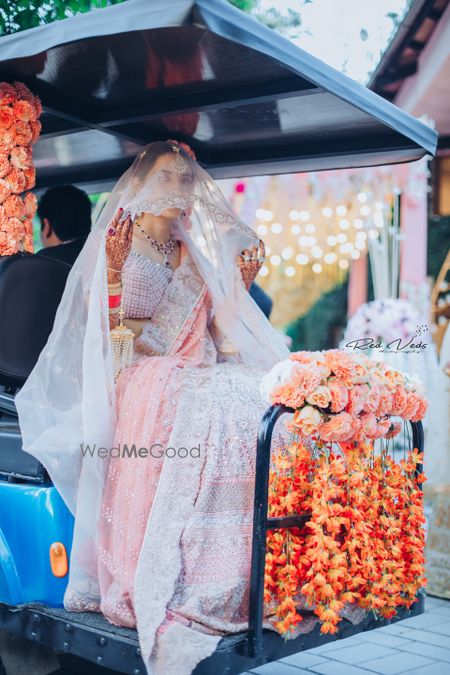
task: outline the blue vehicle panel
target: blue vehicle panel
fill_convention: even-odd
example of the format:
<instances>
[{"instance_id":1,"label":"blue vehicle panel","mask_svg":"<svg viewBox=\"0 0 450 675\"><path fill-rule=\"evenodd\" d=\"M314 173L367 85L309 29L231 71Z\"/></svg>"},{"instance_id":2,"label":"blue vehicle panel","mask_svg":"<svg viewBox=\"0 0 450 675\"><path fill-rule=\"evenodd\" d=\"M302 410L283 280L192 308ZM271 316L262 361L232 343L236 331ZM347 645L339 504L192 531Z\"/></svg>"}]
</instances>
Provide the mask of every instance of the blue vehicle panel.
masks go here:
<instances>
[{"instance_id":1,"label":"blue vehicle panel","mask_svg":"<svg viewBox=\"0 0 450 675\"><path fill-rule=\"evenodd\" d=\"M13 605L36 601L55 607L62 606L63 596L68 580L68 574L62 577L56 577L52 572L50 560L50 546L56 542L62 543L65 547L69 559L73 530L73 517L54 486L9 483L5 481L0 481L0 601Z\"/></svg>"}]
</instances>

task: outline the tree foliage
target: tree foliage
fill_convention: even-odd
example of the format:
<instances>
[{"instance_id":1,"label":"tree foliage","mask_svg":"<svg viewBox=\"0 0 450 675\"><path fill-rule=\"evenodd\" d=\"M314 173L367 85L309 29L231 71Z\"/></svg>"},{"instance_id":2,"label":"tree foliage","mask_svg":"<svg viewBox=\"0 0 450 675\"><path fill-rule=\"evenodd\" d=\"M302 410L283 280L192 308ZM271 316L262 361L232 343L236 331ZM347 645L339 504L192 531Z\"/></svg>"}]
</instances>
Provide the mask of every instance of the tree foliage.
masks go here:
<instances>
[{"instance_id":1,"label":"tree foliage","mask_svg":"<svg viewBox=\"0 0 450 675\"><path fill-rule=\"evenodd\" d=\"M72 16L76 14L126 1L127 0L0 0L0 35L9 34ZM300 14L292 9L283 12L273 7L266 11L260 10L260 0L228 0L232 5L245 12L250 14L273 29L286 33L291 37L295 36L301 23ZM312 0L304 0L305 3Z\"/></svg>"},{"instance_id":2,"label":"tree foliage","mask_svg":"<svg viewBox=\"0 0 450 675\"><path fill-rule=\"evenodd\" d=\"M69 17L79 13L86 12L96 8L101 8L124 1L125 0L0 0L0 35L10 34L33 27Z\"/></svg>"},{"instance_id":3,"label":"tree foliage","mask_svg":"<svg viewBox=\"0 0 450 675\"><path fill-rule=\"evenodd\" d=\"M273 6L263 10L261 6L260 0L227 0L234 6L252 15L262 23L275 30L286 35L288 37L293 38L298 36L301 24L301 16L299 12L291 8L287 8L286 11L282 11ZM303 0L303 4L308 4L313 0Z\"/></svg>"}]
</instances>

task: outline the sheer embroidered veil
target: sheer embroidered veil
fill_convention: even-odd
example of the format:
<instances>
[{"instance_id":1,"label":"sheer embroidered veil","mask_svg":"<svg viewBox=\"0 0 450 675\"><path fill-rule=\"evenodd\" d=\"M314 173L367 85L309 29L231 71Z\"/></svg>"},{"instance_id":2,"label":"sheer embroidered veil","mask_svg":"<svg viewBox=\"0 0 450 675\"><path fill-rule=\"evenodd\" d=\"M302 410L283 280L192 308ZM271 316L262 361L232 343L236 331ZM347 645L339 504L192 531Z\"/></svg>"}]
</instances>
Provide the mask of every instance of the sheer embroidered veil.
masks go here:
<instances>
[{"instance_id":1,"label":"sheer embroidered veil","mask_svg":"<svg viewBox=\"0 0 450 675\"><path fill-rule=\"evenodd\" d=\"M184 243L209 289L216 323L224 335L239 351L240 358L245 365L269 368L290 353L282 337L266 318L244 287L235 259L242 250L258 244L259 239L251 228L239 220L226 201L215 181L182 148L177 153L170 142L154 142L144 148L114 187L69 275L64 293L56 315L53 330L32 373L15 399L23 438L23 449L33 455L44 464L56 487L72 513L76 514L80 575L88 583L87 594L95 598L95 568L96 522L109 463L96 453L90 454L86 446L112 448L115 422L114 384L109 332L105 239L110 222L120 207L133 218L142 211L160 215L174 214L173 231ZM171 155L171 169L167 171L167 154ZM161 156L166 156L165 169L161 168Z\"/></svg>"}]
</instances>

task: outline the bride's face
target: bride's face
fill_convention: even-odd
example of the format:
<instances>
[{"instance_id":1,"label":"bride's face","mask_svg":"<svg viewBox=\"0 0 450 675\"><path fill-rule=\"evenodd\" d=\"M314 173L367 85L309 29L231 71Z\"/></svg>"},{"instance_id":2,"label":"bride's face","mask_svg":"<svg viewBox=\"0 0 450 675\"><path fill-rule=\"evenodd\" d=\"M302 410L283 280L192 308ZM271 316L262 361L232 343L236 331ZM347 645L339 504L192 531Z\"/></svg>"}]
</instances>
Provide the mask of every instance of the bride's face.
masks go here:
<instances>
[{"instance_id":1,"label":"bride's face","mask_svg":"<svg viewBox=\"0 0 450 675\"><path fill-rule=\"evenodd\" d=\"M178 194L188 194L192 191L194 183L194 176L189 161L185 159L183 155L179 154L185 161L185 168L181 171L173 164L176 157L176 152L162 155L155 161L147 176L147 180L157 181L158 185L162 187L164 194L174 193ZM160 214L167 218L178 218L182 210L177 208L168 208Z\"/></svg>"}]
</instances>

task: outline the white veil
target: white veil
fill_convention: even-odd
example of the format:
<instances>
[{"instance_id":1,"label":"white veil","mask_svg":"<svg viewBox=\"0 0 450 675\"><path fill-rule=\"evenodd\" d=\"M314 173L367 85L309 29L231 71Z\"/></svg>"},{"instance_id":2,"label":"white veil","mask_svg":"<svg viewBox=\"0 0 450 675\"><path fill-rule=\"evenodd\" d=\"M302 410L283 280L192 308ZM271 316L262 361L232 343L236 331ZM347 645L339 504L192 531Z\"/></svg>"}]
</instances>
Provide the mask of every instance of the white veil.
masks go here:
<instances>
[{"instance_id":1,"label":"white veil","mask_svg":"<svg viewBox=\"0 0 450 675\"><path fill-rule=\"evenodd\" d=\"M174 229L187 248L209 290L217 326L238 351L243 363L269 369L290 352L280 334L269 322L244 287L235 259L242 250L258 244L259 239L252 229L240 221L228 204L215 182L183 148L176 154L170 142L154 142L145 147L116 184L97 219L83 249L71 269L50 337L29 377L15 399L23 440L23 449L42 462L68 507L76 517L73 547L77 552L76 561L72 558L70 583L77 579L84 584L84 598L91 598L94 610L98 596L96 562L96 523L109 464L96 453L82 452L88 446L112 448L115 424L115 404L112 356L110 347L105 242L108 227L120 207L134 218L141 211L159 215L169 208L182 209L181 216L175 221ZM158 169L158 158L171 152L175 163L173 173Z\"/></svg>"}]
</instances>

